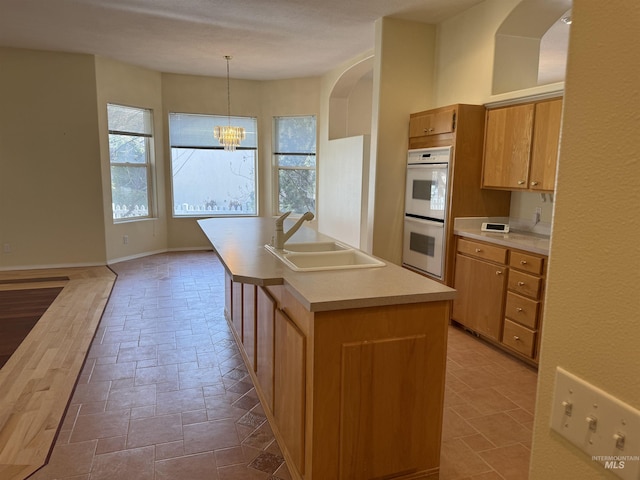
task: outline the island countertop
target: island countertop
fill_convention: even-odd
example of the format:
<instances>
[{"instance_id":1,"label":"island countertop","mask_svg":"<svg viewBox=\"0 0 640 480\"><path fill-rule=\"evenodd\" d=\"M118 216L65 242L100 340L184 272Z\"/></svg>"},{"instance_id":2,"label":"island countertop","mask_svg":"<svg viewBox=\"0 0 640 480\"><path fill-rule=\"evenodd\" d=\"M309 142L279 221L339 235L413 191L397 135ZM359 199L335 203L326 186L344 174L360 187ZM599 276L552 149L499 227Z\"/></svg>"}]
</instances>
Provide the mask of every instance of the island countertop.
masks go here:
<instances>
[{"instance_id":1,"label":"island countertop","mask_svg":"<svg viewBox=\"0 0 640 480\"><path fill-rule=\"evenodd\" d=\"M273 285L286 285L303 306L312 312L401 304L450 300L455 297L455 290L437 282L384 260L385 266L368 268L300 272L290 269L266 249L265 245L270 243L275 230L275 219L268 217L253 217L249 218L217 218L198 220L199 225L209 240L224 266L234 281L264 286ZM290 242L306 242L334 240L304 225L291 237ZM294 221L285 221L285 230L291 227Z\"/></svg>"}]
</instances>

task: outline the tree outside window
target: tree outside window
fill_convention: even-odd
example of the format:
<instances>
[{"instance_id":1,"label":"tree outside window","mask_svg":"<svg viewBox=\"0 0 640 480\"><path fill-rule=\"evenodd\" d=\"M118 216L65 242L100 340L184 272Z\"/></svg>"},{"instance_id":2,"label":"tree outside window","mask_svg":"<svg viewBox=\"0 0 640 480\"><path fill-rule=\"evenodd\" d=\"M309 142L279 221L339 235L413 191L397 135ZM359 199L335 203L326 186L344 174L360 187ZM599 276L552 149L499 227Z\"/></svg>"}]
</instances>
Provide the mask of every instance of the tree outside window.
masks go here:
<instances>
[{"instance_id":1,"label":"tree outside window","mask_svg":"<svg viewBox=\"0 0 640 480\"><path fill-rule=\"evenodd\" d=\"M315 213L316 203L316 116L283 116L274 118L274 162L277 172L277 198L278 213L283 213L289 211L299 214L309 211Z\"/></svg>"},{"instance_id":2,"label":"tree outside window","mask_svg":"<svg viewBox=\"0 0 640 480\"><path fill-rule=\"evenodd\" d=\"M150 110L119 105L107 104L111 181L112 203L112 213L114 221L130 220L137 218L147 218L151 216L151 170L152 154L151 150L152 140L152 115Z\"/></svg>"}]
</instances>

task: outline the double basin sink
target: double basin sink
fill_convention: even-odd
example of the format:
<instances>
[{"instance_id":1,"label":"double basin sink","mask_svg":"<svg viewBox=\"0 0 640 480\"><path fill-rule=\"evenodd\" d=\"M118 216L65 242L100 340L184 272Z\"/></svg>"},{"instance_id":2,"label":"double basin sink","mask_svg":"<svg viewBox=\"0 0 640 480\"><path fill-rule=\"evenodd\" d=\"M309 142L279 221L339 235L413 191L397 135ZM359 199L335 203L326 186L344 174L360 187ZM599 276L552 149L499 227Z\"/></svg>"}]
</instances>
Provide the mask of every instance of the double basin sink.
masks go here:
<instances>
[{"instance_id":1,"label":"double basin sink","mask_svg":"<svg viewBox=\"0 0 640 480\"><path fill-rule=\"evenodd\" d=\"M385 263L361 251L335 241L314 242L286 243L281 251L270 245L264 247L291 269L295 271L313 271L379 267L384 266Z\"/></svg>"}]
</instances>

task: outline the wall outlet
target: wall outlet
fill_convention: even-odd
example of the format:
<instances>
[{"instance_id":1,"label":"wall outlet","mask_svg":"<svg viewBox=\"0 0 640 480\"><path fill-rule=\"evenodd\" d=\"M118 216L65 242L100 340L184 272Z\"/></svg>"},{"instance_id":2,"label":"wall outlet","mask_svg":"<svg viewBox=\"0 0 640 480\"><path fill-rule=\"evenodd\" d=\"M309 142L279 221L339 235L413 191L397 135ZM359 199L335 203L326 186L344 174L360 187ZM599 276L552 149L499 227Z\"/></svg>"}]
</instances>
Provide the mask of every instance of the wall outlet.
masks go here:
<instances>
[{"instance_id":1,"label":"wall outlet","mask_svg":"<svg viewBox=\"0 0 640 480\"><path fill-rule=\"evenodd\" d=\"M129 239L128 235L123 235L123 244L126 245L129 243Z\"/></svg>"},{"instance_id":2,"label":"wall outlet","mask_svg":"<svg viewBox=\"0 0 640 480\"><path fill-rule=\"evenodd\" d=\"M557 367L551 419L551 428L589 455L606 469L626 480L640 480L640 411L570 373L560 367Z\"/></svg>"},{"instance_id":3,"label":"wall outlet","mask_svg":"<svg viewBox=\"0 0 640 480\"><path fill-rule=\"evenodd\" d=\"M540 207L536 207L535 212L533 218L534 225L537 225L541 220L542 208Z\"/></svg>"}]
</instances>

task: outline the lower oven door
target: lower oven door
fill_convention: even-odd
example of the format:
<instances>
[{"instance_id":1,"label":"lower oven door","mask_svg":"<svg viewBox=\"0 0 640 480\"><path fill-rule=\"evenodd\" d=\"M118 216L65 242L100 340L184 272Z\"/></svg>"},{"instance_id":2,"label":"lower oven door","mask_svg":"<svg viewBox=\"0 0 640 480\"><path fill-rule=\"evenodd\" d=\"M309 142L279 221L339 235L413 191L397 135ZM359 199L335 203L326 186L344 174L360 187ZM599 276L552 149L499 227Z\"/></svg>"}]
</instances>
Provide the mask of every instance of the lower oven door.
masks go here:
<instances>
[{"instance_id":1,"label":"lower oven door","mask_svg":"<svg viewBox=\"0 0 640 480\"><path fill-rule=\"evenodd\" d=\"M409 217L405 217L403 247L403 265L427 274L441 280L443 277L443 263L445 256L444 227L444 223L440 222L425 220Z\"/></svg>"}]
</instances>

